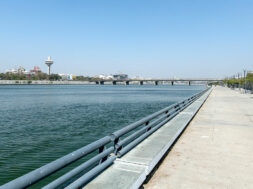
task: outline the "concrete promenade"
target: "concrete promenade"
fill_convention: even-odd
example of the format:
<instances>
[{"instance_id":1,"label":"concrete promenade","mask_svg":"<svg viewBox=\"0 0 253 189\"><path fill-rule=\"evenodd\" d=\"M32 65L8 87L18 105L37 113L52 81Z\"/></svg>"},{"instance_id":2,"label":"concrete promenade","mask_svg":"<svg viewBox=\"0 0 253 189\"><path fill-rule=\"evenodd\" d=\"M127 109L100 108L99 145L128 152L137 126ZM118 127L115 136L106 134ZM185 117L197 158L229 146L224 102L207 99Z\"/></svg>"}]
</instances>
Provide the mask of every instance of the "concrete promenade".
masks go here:
<instances>
[{"instance_id":1,"label":"concrete promenade","mask_svg":"<svg viewBox=\"0 0 253 189\"><path fill-rule=\"evenodd\" d=\"M238 91L234 91L223 87L216 87L212 92L209 97L195 117L161 164L150 180L144 186L145 189L178 189L182 188L187 189L209 189L207 188L246 189L253 188L253 95L242 94Z\"/></svg>"}]
</instances>

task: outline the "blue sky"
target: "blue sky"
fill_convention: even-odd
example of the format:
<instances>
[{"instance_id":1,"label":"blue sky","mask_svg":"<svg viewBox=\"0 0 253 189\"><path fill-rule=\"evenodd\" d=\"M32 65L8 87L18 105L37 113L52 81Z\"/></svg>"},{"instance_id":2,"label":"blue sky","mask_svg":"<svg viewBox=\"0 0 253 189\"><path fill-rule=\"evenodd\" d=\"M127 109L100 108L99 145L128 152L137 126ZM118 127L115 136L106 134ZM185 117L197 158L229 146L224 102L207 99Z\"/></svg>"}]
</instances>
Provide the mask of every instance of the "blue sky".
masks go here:
<instances>
[{"instance_id":1,"label":"blue sky","mask_svg":"<svg viewBox=\"0 0 253 189\"><path fill-rule=\"evenodd\" d=\"M88 1L78 0L0 0L0 72L20 65L28 69L36 65L46 72L45 60L50 54L55 63L52 67L52 73L71 73L77 75L91 75L121 73L126 73L132 76L137 76L159 78L169 78L173 77L184 78L209 78L230 76L239 72L244 69L253 70L253 0L168 0L164 1L158 0L129 0L125 1L97 0Z\"/></svg>"}]
</instances>

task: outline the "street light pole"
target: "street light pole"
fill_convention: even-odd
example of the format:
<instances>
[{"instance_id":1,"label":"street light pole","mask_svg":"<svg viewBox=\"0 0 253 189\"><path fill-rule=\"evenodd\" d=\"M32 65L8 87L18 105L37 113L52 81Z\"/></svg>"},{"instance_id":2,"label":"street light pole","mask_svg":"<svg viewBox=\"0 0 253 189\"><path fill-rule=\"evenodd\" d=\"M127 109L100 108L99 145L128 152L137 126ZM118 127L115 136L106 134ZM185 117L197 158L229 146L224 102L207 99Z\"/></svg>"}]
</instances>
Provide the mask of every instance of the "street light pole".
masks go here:
<instances>
[{"instance_id":1,"label":"street light pole","mask_svg":"<svg viewBox=\"0 0 253 189\"><path fill-rule=\"evenodd\" d=\"M244 71L244 88L246 94L246 69L242 70Z\"/></svg>"}]
</instances>

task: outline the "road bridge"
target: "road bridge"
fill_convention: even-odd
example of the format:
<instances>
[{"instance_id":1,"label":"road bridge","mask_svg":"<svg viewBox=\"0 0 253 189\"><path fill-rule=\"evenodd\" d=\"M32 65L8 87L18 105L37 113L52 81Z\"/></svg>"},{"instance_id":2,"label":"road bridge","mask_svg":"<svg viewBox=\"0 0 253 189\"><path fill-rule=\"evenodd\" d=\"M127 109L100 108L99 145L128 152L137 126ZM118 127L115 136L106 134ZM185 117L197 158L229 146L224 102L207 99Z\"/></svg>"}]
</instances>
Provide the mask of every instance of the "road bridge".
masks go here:
<instances>
[{"instance_id":1,"label":"road bridge","mask_svg":"<svg viewBox=\"0 0 253 189\"><path fill-rule=\"evenodd\" d=\"M181 84L182 83L190 85L196 83L202 83L206 84L214 82L221 82L224 80L220 79L137 79L117 80L105 80L99 79L97 80L83 81L69 80L71 81L65 80L60 81L40 80L0 80L0 85L28 85L26 84L33 85L88 85L92 84L103 85L105 84L116 85L120 84L127 85L133 84L138 85L151 84L158 85L162 84L167 85Z\"/></svg>"},{"instance_id":2,"label":"road bridge","mask_svg":"<svg viewBox=\"0 0 253 189\"><path fill-rule=\"evenodd\" d=\"M138 84L140 85L149 84L153 83L154 85L163 84L169 84L173 85L180 82L181 83L183 82L188 84L189 85L190 85L194 83L201 82L208 83L217 82L221 82L224 80L222 79L200 79L194 78L196 79L188 78L190 79L185 78L187 79L131 79L117 80L111 79L113 80L97 80L92 82L95 82L97 84L104 85L105 83L110 84L116 85L117 83L119 84L123 84L127 85L132 84Z\"/></svg>"}]
</instances>

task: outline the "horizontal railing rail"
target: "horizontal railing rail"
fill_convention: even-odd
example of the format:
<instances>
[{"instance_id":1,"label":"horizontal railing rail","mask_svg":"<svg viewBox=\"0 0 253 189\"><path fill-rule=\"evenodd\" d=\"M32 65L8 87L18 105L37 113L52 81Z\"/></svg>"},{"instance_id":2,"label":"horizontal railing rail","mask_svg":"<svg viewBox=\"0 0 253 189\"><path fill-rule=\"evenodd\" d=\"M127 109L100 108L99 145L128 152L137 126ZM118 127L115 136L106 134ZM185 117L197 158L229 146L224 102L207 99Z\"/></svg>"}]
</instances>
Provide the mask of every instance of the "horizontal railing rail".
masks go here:
<instances>
[{"instance_id":1,"label":"horizontal railing rail","mask_svg":"<svg viewBox=\"0 0 253 189\"><path fill-rule=\"evenodd\" d=\"M117 157L120 157L126 153L158 129L174 117L180 112L188 106L200 96L209 89L207 89L191 97L176 104L174 104L155 113L142 119L141 120L119 130L115 132L111 135L114 141L115 152L114 152ZM120 141L120 137L122 137L125 135L129 134L130 132L130 135L121 140ZM131 131L136 131L134 132Z\"/></svg>"},{"instance_id":2,"label":"horizontal railing rail","mask_svg":"<svg viewBox=\"0 0 253 189\"><path fill-rule=\"evenodd\" d=\"M75 151L56 160L39 168L12 181L0 187L2 189L7 189L26 188L36 183L46 177L47 177L63 168L72 163L82 158L95 151L95 150L99 150L99 154L92 158L85 166L83 165L84 168L92 165L96 161L94 160L101 161L98 165L97 164L98 169L103 170L103 163L105 162L106 158L113 150L111 148L107 150L105 150L105 145L109 144L111 142L111 138L108 136L105 137L100 139L86 146ZM67 181L69 177L69 175L68 175L63 178L61 178L47 187L45 188L55 188ZM74 174L70 175L74 177ZM77 170L76 173L78 172Z\"/></svg>"},{"instance_id":3,"label":"horizontal railing rail","mask_svg":"<svg viewBox=\"0 0 253 189\"><path fill-rule=\"evenodd\" d=\"M71 153L56 160L7 183L1 186L0 189L7 189L26 188L34 184L60 170L84 157L98 150L98 154L97 154L55 180L43 187L43 189L52 189L61 186L68 188L78 188L89 182L94 177L100 173L109 166L110 166L117 157L121 157L153 133L178 114L197 99L210 88L207 89L184 100L178 103L169 106L142 119L121 129L116 131L109 136L100 139ZM74 177L76 179L72 181Z\"/></svg>"}]
</instances>

